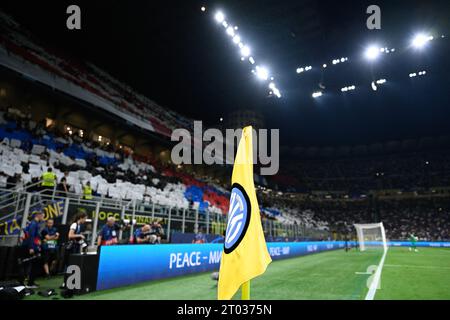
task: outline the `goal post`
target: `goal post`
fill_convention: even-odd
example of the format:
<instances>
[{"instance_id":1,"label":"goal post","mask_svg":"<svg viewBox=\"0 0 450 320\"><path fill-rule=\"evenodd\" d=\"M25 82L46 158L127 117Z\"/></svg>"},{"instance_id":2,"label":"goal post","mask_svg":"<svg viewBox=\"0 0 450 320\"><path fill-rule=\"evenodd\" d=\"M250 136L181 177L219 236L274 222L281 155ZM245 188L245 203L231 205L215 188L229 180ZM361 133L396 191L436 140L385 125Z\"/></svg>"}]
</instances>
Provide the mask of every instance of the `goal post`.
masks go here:
<instances>
[{"instance_id":1,"label":"goal post","mask_svg":"<svg viewBox=\"0 0 450 320\"><path fill-rule=\"evenodd\" d=\"M354 224L355 229L357 234L357 240L359 245L360 251L364 251L369 248L378 248L382 247L386 252L387 248L387 244L385 230L382 222L378 223L364 224Z\"/></svg>"}]
</instances>

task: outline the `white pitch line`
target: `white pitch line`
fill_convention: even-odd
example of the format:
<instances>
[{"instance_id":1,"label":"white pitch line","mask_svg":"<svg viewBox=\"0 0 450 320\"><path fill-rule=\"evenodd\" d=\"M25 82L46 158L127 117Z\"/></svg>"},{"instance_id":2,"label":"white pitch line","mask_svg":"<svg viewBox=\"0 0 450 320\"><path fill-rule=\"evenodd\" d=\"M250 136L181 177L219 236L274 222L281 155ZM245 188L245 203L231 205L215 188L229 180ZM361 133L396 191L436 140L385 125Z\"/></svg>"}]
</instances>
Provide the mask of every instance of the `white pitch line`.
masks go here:
<instances>
[{"instance_id":1,"label":"white pitch line","mask_svg":"<svg viewBox=\"0 0 450 320\"><path fill-rule=\"evenodd\" d=\"M430 266L412 265L396 265L386 264L385 267L393 267L410 268L416 268L433 269L446 269L450 270L450 267L440 266Z\"/></svg>"},{"instance_id":2,"label":"white pitch line","mask_svg":"<svg viewBox=\"0 0 450 320\"><path fill-rule=\"evenodd\" d=\"M355 274L367 275L371 275L373 273L367 272L355 272Z\"/></svg>"},{"instance_id":3,"label":"white pitch line","mask_svg":"<svg viewBox=\"0 0 450 320\"><path fill-rule=\"evenodd\" d=\"M381 278L381 274L384 263L387 253L388 249L387 248L384 252L376 271L373 279L368 292L365 298L365 300L373 300Z\"/></svg>"}]
</instances>

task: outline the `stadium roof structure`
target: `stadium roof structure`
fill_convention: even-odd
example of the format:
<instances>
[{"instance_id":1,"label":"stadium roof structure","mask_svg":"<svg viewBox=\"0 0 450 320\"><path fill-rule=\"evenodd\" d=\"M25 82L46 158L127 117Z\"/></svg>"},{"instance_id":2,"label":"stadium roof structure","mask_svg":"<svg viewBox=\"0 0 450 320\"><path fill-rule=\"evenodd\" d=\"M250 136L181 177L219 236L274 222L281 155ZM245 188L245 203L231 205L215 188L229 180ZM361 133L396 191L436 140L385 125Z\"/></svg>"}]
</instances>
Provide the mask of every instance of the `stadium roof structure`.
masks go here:
<instances>
[{"instance_id":1,"label":"stadium roof structure","mask_svg":"<svg viewBox=\"0 0 450 320\"><path fill-rule=\"evenodd\" d=\"M397 1L379 1L382 17L382 30L368 30L366 25L368 1L336 1L288 0L234 1L182 1L171 7L159 3L109 4L106 11L103 5L90 2L80 2L81 9L87 12L83 32L77 33L58 28L59 19L39 20L28 12L40 12L50 17L56 16L65 10L64 4L48 6L26 3L32 8L23 13L19 1L1 4L22 23L32 27L37 36L75 55L93 62L146 95L175 111L206 122L210 127L236 109L252 108L262 112L269 128L281 128L281 144L307 146L313 145L328 146L362 144L400 139L409 139L450 134L448 123L450 115L446 106L450 103L445 84L449 82L449 37L445 33L449 26L449 2ZM215 21L214 13L221 10L235 25L242 41L248 44L258 63L267 67L283 97L275 99L269 95L268 84L255 78L249 66L244 64L237 46ZM411 39L419 32L432 35L434 40L422 51L410 47ZM365 50L374 44L391 53L382 55L374 61L366 61Z\"/></svg>"}]
</instances>

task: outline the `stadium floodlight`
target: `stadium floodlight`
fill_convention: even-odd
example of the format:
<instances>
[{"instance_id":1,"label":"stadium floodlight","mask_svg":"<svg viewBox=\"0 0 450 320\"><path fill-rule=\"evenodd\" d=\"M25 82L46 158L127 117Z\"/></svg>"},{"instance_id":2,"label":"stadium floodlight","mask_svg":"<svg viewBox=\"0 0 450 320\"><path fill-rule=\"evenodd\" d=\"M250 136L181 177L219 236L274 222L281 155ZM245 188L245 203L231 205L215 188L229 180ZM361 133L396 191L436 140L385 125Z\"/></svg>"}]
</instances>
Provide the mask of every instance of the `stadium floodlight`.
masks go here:
<instances>
[{"instance_id":1,"label":"stadium floodlight","mask_svg":"<svg viewBox=\"0 0 450 320\"><path fill-rule=\"evenodd\" d=\"M378 84L382 84L386 83L386 79L380 79L375 82Z\"/></svg>"},{"instance_id":2,"label":"stadium floodlight","mask_svg":"<svg viewBox=\"0 0 450 320\"><path fill-rule=\"evenodd\" d=\"M415 37L413 38L411 43L413 47L417 48L419 49L424 47L428 41L430 41L434 39L433 36L429 36L422 33L418 33L420 34L415 35Z\"/></svg>"},{"instance_id":3,"label":"stadium floodlight","mask_svg":"<svg viewBox=\"0 0 450 320\"><path fill-rule=\"evenodd\" d=\"M233 38L233 42L236 44L239 44L241 39L240 40L240 36L239 35L235 35Z\"/></svg>"},{"instance_id":4,"label":"stadium floodlight","mask_svg":"<svg viewBox=\"0 0 450 320\"><path fill-rule=\"evenodd\" d=\"M416 77L416 73L410 73L409 76L410 78L415 77Z\"/></svg>"},{"instance_id":5,"label":"stadium floodlight","mask_svg":"<svg viewBox=\"0 0 450 320\"><path fill-rule=\"evenodd\" d=\"M278 97L276 98L281 98L281 94L279 90L276 88L273 90L274 95Z\"/></svg>"},{"instance_id":6,"label":"stadium floodlight","mask_svg":"<svg viewBox=\"0 0 450 320\"><path fill-rule=\"evenodd\" d=\"M219 23L225 22L224 21L225 17L223 13L220 11L218 11L215 15L215 20Z\"/></svg>"},{"instance_id":7,"label":"stadium floodlight","mask_svg":"<svg viewBox=\"0 0 450 320\"><path fill-rule=\"evenodd\" d=\"M234 28L231 26L229 26L226 30L227 34L230 36L234 37L235 33Z\"/></svg>"},{"instance_id":8,"label":"stadium floodlight","mask_svg":"<svg viewBox=\"0 0 450 320\"><path fill-rule=\"evenodd\" d=\"M207 11L206 10L206 9L203 5L201 8L202 13L203 12Z\"/></svg>"},{"instance_id":9,"label":"stadium floodlight","mask_svg":"<svg viewBox=\"0 0 450 320\"><path fill-rule=\"evenodd\" d=\"M376 46L372 45L373 46L368 47L365 52L365 55L367 59L372 61L378 58L378 57L380 53L380 49Z\"/></svg>"},{"instance_id":10,"label":"stadium floodlight","mask_svg":"<svg viewBox=\"0 0 450 320\"><path fill-rule=\"evenodd\" d=\"M259 79L263 80L267 80L269 78L269 74L268 70L264 67L261 67L257 66L256 69L256 74Z\"/></svg>"},{"instance_id":11,"label":"stadium floodlight","mask_svg":"<svg viewBox=\"0 0 450 320\"><path fill-rule=\"evenodd\" d=\"M349 86L341 88L341 91L343 92L352 91L350 90L355 90L356 87L354 85L350 85L352 86Z\"/></svg>"},{"instance_id":12,"label":"stadium floodlight","mask_svg":"<svg viewBox=\"0 0 450 320\"><path fill-rule=\"evenodd\" d=\"M373 82L372 80L371 87L373 91L377 91L377 87L374 80Z\"/></svg>"},{"instance_id":13,"label":"stadium floodlight","mask_svg":"<svg viewBox=\"0 0 450 320\"><path fill-rule=\"evenodd\" d=\"M249 47L248 46L244 46L241 48L241 52L242 56L247 57L251 54L251 51Z\"/></svg>"},{"instance_id":14,"label":"stadium floodlight","mask_svg":"<svg viewBox=\"0 0 450 320\"><path fill-rule=\"evenodd\" d=\"M318 92L314 92L312 95L313 98L317 98L321 96L322 96L322 92L320 91L316 91Z\"/></svg>"},{"instance_id":15,"label":"stadium floodlight","mask_svg":"<svg viewBox=\"0 0 450 320\"><path fill-rule=\"evenodd\" d=\"M345 62L346 61L345 58L341 58L340 60L341 62Z\"/></svg>"},{"instance_id":16,"label":"stadium floodlight","mask_svg":"<svg viewBox=\"0 0 450 320\"><path fill-rule=\"evenodd\" d=\"M277 87L275 85L272 81L269 85L269 88L273 90Z\"/></svg>"},{"instance_id":17,"label":"stadium floodlight","mask_svg":"<svg viewBox=\"0 0 450 320\"><path fill-rule=\"evenodd\" d=\"M306 70L303 68L298 68L296 69L296 73L300 74L298 73L302 73Z\"/></svg>"},{"instance_id":18,"label":"stadium floodlight","mask_svg":"<svg viewBox=\"0 0 450 320\"><path fill-rule=\"evenodd\" d=\"M249 62L252 64L256 63L255 62L254 58L250 56L249 58Z\"/></svg>"},{"instance_id":19,"label":"stadium floodlight","mask_svg":"<svg viewBox=\"0 0 450 320\"><path fill-rule=\"evenodd\" d=\"M323 64L323 68L326 68L327 66L327 64Z\"/></svg>"},{"instance_id":20,"label":"stadium floodlight","mask_svg":"<svg viewBox=\"0 0 450 320\"><path fill-rule=\"evenodd\" d=\"M237 30L238 30L238 26L235 26L234 29Z\"/></svg>"}]
</instances>

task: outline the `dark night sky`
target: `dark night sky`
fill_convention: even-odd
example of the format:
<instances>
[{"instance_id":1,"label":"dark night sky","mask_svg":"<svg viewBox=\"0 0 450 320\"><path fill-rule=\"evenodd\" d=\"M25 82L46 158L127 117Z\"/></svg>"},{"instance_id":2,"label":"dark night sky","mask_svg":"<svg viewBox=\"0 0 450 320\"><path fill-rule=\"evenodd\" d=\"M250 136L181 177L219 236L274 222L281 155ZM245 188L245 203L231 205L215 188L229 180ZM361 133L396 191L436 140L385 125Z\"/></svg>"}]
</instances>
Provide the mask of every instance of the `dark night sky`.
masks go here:
<instances>
[{"instance_id":1,"label":"dark night sky","mask_svg":"<svg viewBox=\"0 0 450 320\"><path fill-rule=\"evenodd\" d=\"M428 1L404 0L375 1L382 9L382 31L370 31L365 27L366 7L374 2L349 0L341 1L285 1L281 0L235 1L43 1L3 0L0 6L4 10L50 47L71 57L91 61L165 107L174 109L187 116L203 120L212 126L231 111L240 108L253 108L264 113L269 128L281 128L282 144L307 146L355 144L446 134L450 134L450 100L448 91L450 79L449 39L450 1ZM251 74L249 66L240 61L238 51L214 20L212 11L221 8L239 28L242 35L250 43L257 61L269 66L283 95L282 99L267 98L266 87ZM396 55L386 56L371 67L362 57L363 48L374 41L397 50ZM423 30L437 35L446 34L446 39L433 41L422 53L406 47L414 32ZM65 26L65 9L70 4L79 4L82 11L82 31L68 31ZM348 56L351 62L326 69L325 74L315 68L309 73L298 76L295 72L296 67L307 65L319 66L340 56ZM334 91L317 100L311 99L311 93L317 89L320 81ZM372 78L388 78L387 86L375 93L369 88ZM410 81L408 73L426 69L429 73L423 79ZM340 93L340 87L351 84L360 85L354 93L345 96ZM200 8L204 3L209 10L208 14L201 13Z\"/></svg>"}]
</instances>

